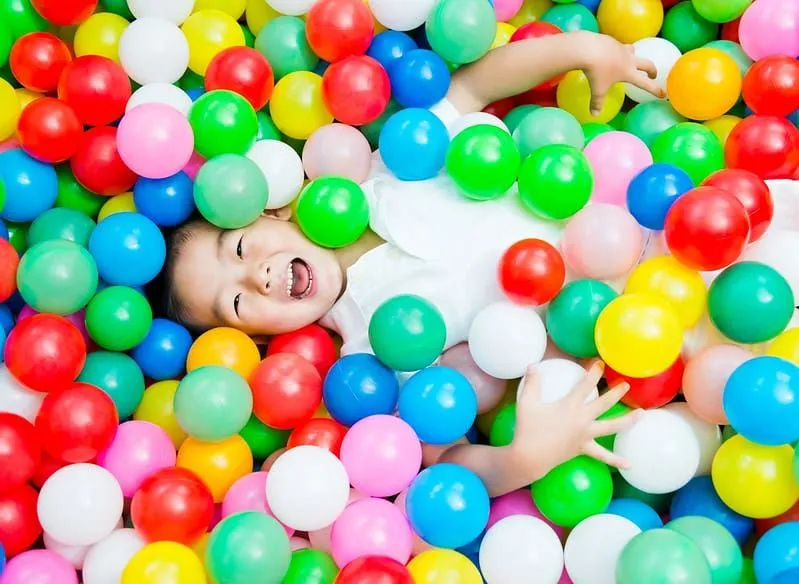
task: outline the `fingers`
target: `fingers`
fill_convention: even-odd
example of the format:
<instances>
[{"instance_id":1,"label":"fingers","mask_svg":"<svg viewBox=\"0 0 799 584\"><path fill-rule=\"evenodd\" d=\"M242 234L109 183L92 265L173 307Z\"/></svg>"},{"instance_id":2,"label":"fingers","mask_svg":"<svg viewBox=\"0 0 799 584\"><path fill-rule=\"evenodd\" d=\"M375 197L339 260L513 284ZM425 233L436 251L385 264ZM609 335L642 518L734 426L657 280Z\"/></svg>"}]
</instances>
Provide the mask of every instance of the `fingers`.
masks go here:
<instances>
[{"instance_id":1,"label":"fingers","mask_svg":"<svg viewBox=\"0 0 799 584\"><path fill-rule=\"evenodd\" d=\"M594 422L591 427L591 434L594 438L604 436L614 435L629 428L639 420L640 416L639 411L637 410L620 417L607 420L602 420Z\"/></svg>"},{"instance_id":2,"label":"fingers","mask_svg":"<svg viewBox=\"0 0 799 584\"><path fill-rule=\"evenodd\" d=\"M607 411L620 401L623 396L629 391L630 387L628 383L620 383L606 392L597 399L591 402L588 406L592 414L595 418L601 415Z\"/></svg>"},{"instance_id":3,"label":"fingers","mask_svg":"<svg viewBox=\"0 0 799 584\"><path fill-rule=\"evenodd\" d=\"M608 89L608 87L592 87L591 108L591 113L594 117L599 116L603 109Z\"/></svg>"},{"instance_id":4,"label":"fingers","mask_svg":"<svg viewBox=\"0 0 799 584\"><path fill-rule=\"evenodd\" d=\"M584 403L594 392L598 384L604 373L604 363L599 360L595 360L589 368L584 377L573 389L570 394L571 397L575 403L580 404Z\"/></svg>"},{"instance_id":5,"label":"fingers","mask_svg":"<svg viewBox=\"0 0 799 584\"><path fill-rule=\"evenodd\" d=\"M659 98L665 97L665 93L655 81L649 77L649 72L645 70L640 71L636 69L627 80L631 84L652 94ZM643 76L641 72L647 73Z\"/></svg>"},{"instance_id":6,"label":"fingers","mask_svg":"<svg viewBox=\"0 0 799 584\"><path fill-rule=\"evenodd\" d=\"M530 365L528 368L517 398L517 403L522 406L533 403L538 403L540 400L540 382L538 374L534 366Z\"/></svg>"},{"instance_id":7,"label":"fingers","mask_svg":"<svg viewBox=\"0 0 799 584\"><path fill-rule=\"evenodd\" d=\"M657 76L657 69L655 65L652 61L648 59L638 58L636 62L637 69L644 72L648 75L650 79L655 79Z\"/></svg>"},{"instance_id":8,"label":"fingers","mask_svg":"<svg viewBox=\"0 0 799 584\"><path fill-rule=\"evenodd\" d=\"M630 468L629 462L624 458L609 451L594 441L589 441L583 449L584 454L609 465L617 468L626 469Z\"/></svg>"}]
</instances>

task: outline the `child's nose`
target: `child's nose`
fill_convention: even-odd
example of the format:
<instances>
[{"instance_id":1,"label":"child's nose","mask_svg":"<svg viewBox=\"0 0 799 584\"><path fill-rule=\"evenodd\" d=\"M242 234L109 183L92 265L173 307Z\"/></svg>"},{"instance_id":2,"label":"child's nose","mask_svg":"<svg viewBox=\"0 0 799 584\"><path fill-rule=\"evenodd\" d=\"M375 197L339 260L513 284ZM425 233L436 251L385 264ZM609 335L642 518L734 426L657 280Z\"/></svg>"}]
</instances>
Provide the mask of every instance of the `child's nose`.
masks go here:
<instances>
[{"instance_id":1,"label":"child's nose","mask_svg":"<svg viewBox=\"0 0 799 584\"><path fill-rule=\"evenodd\" d=\"M259 294L270 294L272 285L271 278L272 276L271 269L268 265L262 264L248 266L246 274L247 285Z\"/></svg>"}]
</instances>

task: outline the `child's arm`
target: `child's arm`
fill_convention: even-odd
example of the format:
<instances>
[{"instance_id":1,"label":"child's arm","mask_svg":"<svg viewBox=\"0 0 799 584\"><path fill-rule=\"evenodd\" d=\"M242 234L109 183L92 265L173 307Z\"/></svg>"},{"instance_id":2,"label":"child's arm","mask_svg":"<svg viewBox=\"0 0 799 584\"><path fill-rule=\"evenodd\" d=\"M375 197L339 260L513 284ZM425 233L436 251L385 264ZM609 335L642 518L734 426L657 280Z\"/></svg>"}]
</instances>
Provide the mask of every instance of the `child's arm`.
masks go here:
<instances>
[{"instance_id":1,"label":"child's arm","mask_svg":"<svg viewBox=\"0 0 799 584\"><path fill-rule=\"evenodd\" d=\"M592 112L600 111L607 93L613 84L619 82L628 82L661 97L663 93L652 80L657 74L655 66L651 61L635 57L633 46L622 44L610 36L582 31L513 42L491 51L482 59L458 70L453 79L447 98L462 114L479 111L490 103L522 93L555 76L577 69L584 69L592 88Z\"/></svg>"}]
</instances>

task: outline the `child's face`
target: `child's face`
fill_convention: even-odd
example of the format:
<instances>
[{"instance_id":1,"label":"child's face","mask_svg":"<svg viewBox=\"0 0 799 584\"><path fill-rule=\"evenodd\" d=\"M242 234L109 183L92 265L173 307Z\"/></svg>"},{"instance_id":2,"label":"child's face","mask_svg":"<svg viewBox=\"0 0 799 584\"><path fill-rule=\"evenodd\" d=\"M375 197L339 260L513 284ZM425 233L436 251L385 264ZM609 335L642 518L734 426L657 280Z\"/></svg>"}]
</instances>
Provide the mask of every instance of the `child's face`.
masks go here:
<instances>
[{"instance_id":1,"label":"child's face","mask_svg":"<svg viewBox=\"0 0 799 584\"><path fill-rule=\"evenodd\" d=\"M183 307L190 325L205 328L217 326L231 326L249 334L274 334L296 330L321 318L337 300L343 285L343 274L334 254L309 242L294 224L277 218L261 217L254 223L242 229L224 231L207 224L201 224L194 228L191 237L184 243L175 259L173 275L173 293Z\"/></svg>"}]
</instances>

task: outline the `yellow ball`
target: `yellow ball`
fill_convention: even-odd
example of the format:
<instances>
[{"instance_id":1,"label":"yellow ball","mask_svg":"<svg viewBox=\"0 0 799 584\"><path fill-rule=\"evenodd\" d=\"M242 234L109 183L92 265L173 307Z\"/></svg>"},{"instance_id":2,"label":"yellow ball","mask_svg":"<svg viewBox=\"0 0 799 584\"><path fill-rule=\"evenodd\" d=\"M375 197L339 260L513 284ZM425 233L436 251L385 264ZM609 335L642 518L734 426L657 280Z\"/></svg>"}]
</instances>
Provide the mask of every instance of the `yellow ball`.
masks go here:
<instances>
[{"instance_id":1,"label":"yellow ball","mask_svg":"<svg viewBox=\"0 0 799 584\"><path fill-rule=\"evenodd\" d=\"M712 478L715 489L723 502L733 510L745 516L757 519L763 519L775 517L789 510L799 499L799 485L793 473L793 462L794 452L791 446L764 446L753 443L738 435L724 442L716 454L712 466Z\"/></svg>"},{"instance_id":2,"label":"yellow ball","mask_svg":"<svg viewBox=\"0 0 799 584\"><path fill-rule=\"evenodd\" d=\"M726 114L724 115L704 122L703 125L710 129L719 139L722 143L722 146L726 144L727 139L732 131L742 120L741 118L733 115Z\"/></svg>"},{"instance_id":3,"label":"yellow ball","mask_svg":"<svg viewBox=\"0 0 799 584\"><path fill-rule=\"evenodd\" d=\"M549 9L553 7L553 2L550 0L524 0L523 4L515 16L507 22L518 28L525 24L539 20Z\"/></svg>"},{"instance_id":4,"label":"yellow ball","mask_svg":"<svg viewBox=\"0 0 799 584\"><path fill-rule=\"evenodd\" d=\"M719 49L711 48L701 48L689 52L678 59L668 76L666 87L668 98L676 111L687 118L702 121L710 120L723 115L735 105L740 97L742 86L742 77L739 67L731 57Z\"/></svg>"},{"instance_id":5,"label":"yellow ball","mask_svg":"<svg viewBox=\"0 0 799 584\"><path fill-rule=\"evenodd\" d=\"M188 17L181 27L189 46L189 68L199 75L204 76L207 68L212 59L221 51L228 48L238 46L245 46L245 40L243 31L235 19L228 14L219 10L210 9L196 12Z\"/></svg>"},{"instance_id":6,"label":"yellow ball","mask_svg":"<svg viewBox=\"0 0 799 584\"><path fill-rule=\"evenodd\" d=\"M568 73L558 86L557 91L557 105L572 114L581 124L593 122L600 123L608 123L620 112L625 98L625 92L623 84L617 83L611 86L599 115L595 116L590 112L591 96L591 90L589 82L582 70L575 70Z\"/></svg>"},{"instance_id":7,"label":"yellow ball","mask_svg":"<svg viewBox=\"0 0 799 584\"><path fill-rule=\"evenodd\" d=\"M188 547L175 542L165 541L159 541L148 545L137 552L130 560L122 573L121 584L205 584L207 580L203 564L196 554Z\"/></svg>"},{"instance_id":8,"label":"yellow ball","mask_svg":"<svg viewBox=\"0 0 799 584\"><path fill-rule=\"evenodd\" d=\"M257 35L259 32L267 23L282 15L267 4L265 0L247 0L245 15L247 25L253 35Z\"/></svg>"},{"instance_id":9,"label":"yellow ball","mask_svg":"<svg viewBox=\"0 0 799 584\"><path fill-rule=\"evenodd\" d=\"M665 300L650 294L624 294L607 305L598 318L595 330L595 340L601 358L614 370L629 377L644 378L654 376L664 371L674 363L679 356L682 346L684 330L675 311Z\"/></svg>"},{"instance_id":10,"label":"yellow ball","mask_svg":"<svg viewBox=\"0 0 799 584\"><path fill-rule=\"evenodd\" d=\"M422 553L413 558L407 566L409 572L415 584L482 584L483 580L479 572L473 563L463 555L455 551L446 549L433 549Z\"/></svg>"},{"instance_id":11,"label":"yellow ball","mask_svg":"<svg viewBox=\"0 0 799 584\"><path fill-rule=\"evenodd\" d=\"M222 441L213 443L202 442L190 437L186 439L178 450L177 461L177 466L194 472L208 487L212 494L216 503L221 503L226 493L237 480L253 471L253 459L252 454L245 440L239 434Z\"/></svg>"},{"instance_id":12,"label":"yellow ball","mask_svg":"<svg viewBox=\"0 0 799 584\"><path fill-rule=\"evenodd\" d=\"M179 382L175 380L165 380L153 384L147 388L139 405L134 414L134 419L153 423L161 428L168 434L177 450L187 438L187 434L181 427L175 415L173 403Z\"/></svg>"},{"instance_id":13,"label":"yellow ball","mask_svg":"<svg viewBox=\"0 0 799 584\"><path fill-rule=\"evenodd\" d=\"M644 38L655 37L661 29L664 18L664 10L661 0L602 0L597 11L597 20L602 33L612 36L623 43L633 43Z\"/></svg>"},{"instance_id":14,"label":"yellow ball","mask_svg":"<svg viewBox=\"0 0 799 584\"><path fill-rule=\"evenodd\" d=\"M108 217L114 214L124 212L137 212L132 191L109 198L109 200L105 202L98 213L97 220L99 222Z\"/></svg>"},{"instance_id":15,"label":"yellow ball","mask_svg":"<svg viewBox=\"0 0 799 584\"><path fill-rule=\"evenodd\" d=\"M799 328L793 328L785 331L775 338L768 350L767 354L785 359L799 365Z\"/></svg>"},{"instance_id":16,"label":"yellow ball","mask_svg":"<svg viewBox=\"0 0 799 584\"><path fill-rule=\"evenodd\" d=\"M299 71L288 74L277 83L270 101L270 113L273 121L280 131L295 139L306 140L319 128L332 122L334 118L325 105L322 90L322 78L315 73L304 71Z\"/></svg>"},{"instance_id":17,"label":"yellow ball","mask_svg":"<svg viewBox=\"0 0 799 584\"><path fill-rule=\"evenodd\" d=\"M80 24L76 31L74 41L74 48L76 56L97 55L106 57L119 63L118 49L121 37L129 23L125 18L113 13L96 13Z\"/></svg>"},{"instance_id":18,"label":"yellow ball","mask_svg":"<svg viewBox=\"0 0 799 584\"><path fill-rule=\"evenodd\" d=\"M35 92L25 88L16 88L15 91L20 103L20 112L24 111L27 106L37 100L43 97L43 94Z\"/></svg>"},{"instance_id":19,"label":"yellow ball","mask_svg":"<svg viewBox=\"0 0 799 584\"><path fill-rule=\"evenodd\" d=\"M648 294L660 297L665 300L672 306L685 329L691 328L698 322L705 310L707 295L707 288L701 275L696 271L686 267L670 256L660 256L645 261L635 268L628 279L625 289L625 293L632 294Z\"/></svg>"},{"instance_id":20,"label":"yellow ball","mask_svg":"<svg viewBox=\"0 0 799 584\"><path fill-rule=\"evenodd\" d=\"M188 354L187 361L187 371L210 365L217 365L227 367L235 371L247 380L260 361L260 353L256 344L251 338L241 331L228 327L219 327L203 333L193 344Z\"/></svg>"},{"instance_id":21,"label":"yellow ball","mask_svg":"<svg viewBox=\"0 0 799 584\"><path fill-rule=\"evenodd\" d=\"M218 10L230 15L233 19L238 20L244 15L247 4L247 0L195 0L195 4L193 10L194 13L204 10Z\"/></svg>"},{"instance_id":22,"label":"yellow ball","mask_svg":"<svg viewBox=\"0 0 799 584\"><path fill-rule=\"evenodd\" d=\"M509 43L511 37L517 29L512 25L508 23L501 23L503 22L497 24L497 30L495 38L491 46L491 49L497 48L505 45Z\"/></svg>"},{"instance_id":23,"label":"yellow ball","mask_svg":"<svg viewBox=\"0 0 799 584\"><path fill-rule=\"evenodd\" d=\"M21 106L19 98L13 87L4 79L0 78L0 142L1 142L12 136L16 130L17 124L21 111Z\"/></svg>"}]
</instances>

